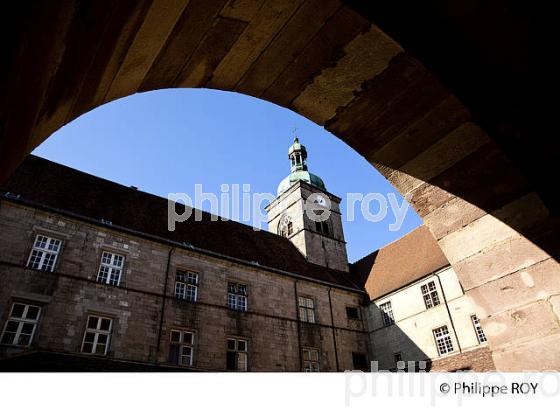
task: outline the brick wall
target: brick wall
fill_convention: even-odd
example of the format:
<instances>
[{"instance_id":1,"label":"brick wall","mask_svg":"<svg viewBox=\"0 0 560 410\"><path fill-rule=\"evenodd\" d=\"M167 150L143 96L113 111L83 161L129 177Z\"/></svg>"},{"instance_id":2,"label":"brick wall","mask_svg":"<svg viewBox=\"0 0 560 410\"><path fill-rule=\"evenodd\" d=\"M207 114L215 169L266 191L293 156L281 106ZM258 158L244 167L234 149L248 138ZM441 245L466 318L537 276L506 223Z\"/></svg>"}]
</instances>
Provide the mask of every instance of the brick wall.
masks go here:
<instances>
[{"instance_id":1,"label":"brick wall","mask_svg":"<svg viewBox=\"0 0 560 410\"><path fill-rule=\"evenodd\" d=\"M487 346L456 354L444 358L433 360L431 364L431 371L447 371L470 370L478 372L486 372L496 370L492 357L491 352Z\"/></svg>"}]
</instances>

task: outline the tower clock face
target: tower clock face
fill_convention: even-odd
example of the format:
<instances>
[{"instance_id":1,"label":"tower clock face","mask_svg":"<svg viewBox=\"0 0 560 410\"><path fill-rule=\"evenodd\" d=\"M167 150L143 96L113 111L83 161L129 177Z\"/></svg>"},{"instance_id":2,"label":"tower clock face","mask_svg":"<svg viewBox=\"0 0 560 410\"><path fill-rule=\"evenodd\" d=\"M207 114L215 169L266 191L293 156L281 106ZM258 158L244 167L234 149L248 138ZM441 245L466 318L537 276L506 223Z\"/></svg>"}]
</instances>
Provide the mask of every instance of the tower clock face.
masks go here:
<instances>
[{"instance_id":1,"label":"tower clock face","mask_svg":"<svg viewBox=\"0 0 560 410\"><path fill-rule=\"evenodd\" d=\"M325 206L327 205L327 201L325 197L321 195L317 195L314 202L318 204L318 205Z\"/></svg>"}]
</instances>

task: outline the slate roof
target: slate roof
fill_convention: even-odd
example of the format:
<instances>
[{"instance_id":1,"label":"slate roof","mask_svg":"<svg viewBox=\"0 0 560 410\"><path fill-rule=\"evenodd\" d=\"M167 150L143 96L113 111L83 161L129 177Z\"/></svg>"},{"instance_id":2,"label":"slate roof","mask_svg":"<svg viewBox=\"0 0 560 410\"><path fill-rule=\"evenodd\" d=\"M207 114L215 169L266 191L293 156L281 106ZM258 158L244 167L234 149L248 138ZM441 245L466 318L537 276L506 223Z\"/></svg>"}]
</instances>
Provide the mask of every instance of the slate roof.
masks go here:
<instances>
[{"instance_id":1,"label":"slate roof","mask_svg":"<svg viewBox=\"0 0 560 410\"><path fill-rule=\"evenodd\" d=\"M368 255L351 265L351 271L356 281L364 286L371 300L378 298L398 289L449 265L448 261L430 231L425 225L420 227L394 242Z\"/></svg>"},{"instance_id":2,"label":"slate roof","mask_svg":"<svg viewBox=\"0 0 560 410\"><path fill-rule=\"evenodd\" d=\"M263 230L255 232L251 226L232 221L211 221L209 213L203 212L202 221L195 221L191 218L184 222L176 224L176 231L170 232L167 228L168 203L167 199L109 181L30 154L0 190L12 194L3 198L33 206L44 207L49 210L86 218L92 222L101 224L102 220L109 221L114 229L124 228L160 240L189 244L196 249L222 255L249 263L258 263L261 267L283 271L355 290L364 290L356 282L350 273L326 268L308 262L288 239ZM179 213L185 208L177 204Z\"/></svg>"}]
</instances>

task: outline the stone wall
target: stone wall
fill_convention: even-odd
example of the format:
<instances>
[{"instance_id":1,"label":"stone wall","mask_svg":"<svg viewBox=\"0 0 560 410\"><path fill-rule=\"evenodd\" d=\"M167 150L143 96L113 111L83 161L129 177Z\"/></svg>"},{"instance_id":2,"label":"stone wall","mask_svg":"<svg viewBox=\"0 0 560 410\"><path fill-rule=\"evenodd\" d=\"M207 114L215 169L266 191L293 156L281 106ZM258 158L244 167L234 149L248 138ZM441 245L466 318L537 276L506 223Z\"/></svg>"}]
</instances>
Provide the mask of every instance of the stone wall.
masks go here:
<instances>
[{"instance_id":1,"label":"stone wall","mask_svg":"<svg viewBox=\"0 0 560 410\"><path fill-rule=\"evenodd\" d=\"M367 353L367 335L362 320L348 319L345 306L362 307L363 293L350 291L209 256L128 235L108 227L98 226L2 200L0 208L0 322L4 324L13 300L33 301L43 307L32 349L76 353L80 351L87 315L95 312L113 318L114 324L108 357L113 358L155 363L168 362L170 329L192 330L195 334L195 352L194 367L203 370L226 370L226 341L228 336L238 336L248 339L249 371L300 371L300 347L315 347L321 352L321 371L341 371L352 368L352 352ZM63 239L63 247L54 273L35 271L24 267L37 232ZM126 256L124 277L120 287L95 282L102 250L112 250ZM178 268L200 273L197 303L174 299L175 273ZM236 312L227 308L227 281L246 283L248 287L248 312ZM314 298L316 307L317 324L299 323L297 314L296 292ZM1 347L0 355L7 356L20 353L21 349ZM167 273L167 287L164 295Z\"/></svg>"}]
</instances>

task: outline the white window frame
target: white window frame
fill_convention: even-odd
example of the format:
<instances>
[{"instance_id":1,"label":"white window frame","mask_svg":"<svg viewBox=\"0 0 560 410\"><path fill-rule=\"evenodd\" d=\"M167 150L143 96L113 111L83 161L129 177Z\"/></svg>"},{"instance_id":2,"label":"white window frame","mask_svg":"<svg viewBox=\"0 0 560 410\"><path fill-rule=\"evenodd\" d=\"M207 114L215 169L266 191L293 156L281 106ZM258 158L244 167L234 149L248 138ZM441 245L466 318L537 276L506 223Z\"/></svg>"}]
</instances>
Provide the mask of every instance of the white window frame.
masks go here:
<instances>
[{"instance_id":1,"label":"white window frame","mask_svg":"<svg viewBox=\"0 0 560 410\"><path fill-rule=\"evenodd\" d=\"M445 325L434 329L432 331L435 341L436 346L439 356L445 356L455 351L452 338L447 326Z\"/></svg>"},{"instance_id":2,"label":"white window frame","mask_svg":"<svg viewBox=\"0 0 560 410\"><path fill-rule=\"evenodd\" d=\"M227 370L234 371L244 372L248 371L248 340L244 338L232 337L227 337L227 352L235 352L235 357L236 369L229 369ZM233 342L234 348L230 347L230 342Z\"/></svg>"},{"instance_id":3,"label":"white window frame","mask_svg":"<svg viewBox=\"0 0 560 410\"><path fill-rule=\"evenodd\" d=\"M421 290L426 309L430 309L440 304L441 303L439 297L437 286L433 280L421 286Z\"/></svg>"},{"instance_id":4,"label":"white window frame","mask_svg":"<svg viewBox=\"0 0 560 410\"><path fill-rule=\"evenodd\" d=\"M81 353L85 354L96 355L107 355L110 343L113 326L113 318L105 316L94 314L90 314L87 318L86 325L86 329L85 329L81 347ZM107 336L105 345L103 353L97 353L97 347L99 343L99 335ZM97 318L97 324L95 328L90 328L89 326L90 318ZM109 330L101 329L102 321L104 320L109 320ZM88 352L84 351L84 347L86 343L92 344L92 351ZM94 334L93 341L89 342L90 341L86 342L87 333Z\"/></svg>"},{"instance_id":5,"label":"white window frame","mask_svg":"<svg viewBox=\"0 0 560 410\"><path fill-rule=\"evenodd\" d=\"M197 300L199 280L199 274L196 272L185 270L179 269L176 271L175 284L175 296L177 299L186 300L192 302L196 302Z\"/></svg>"},{"instance_id":6,"label":"white window frame","mask_svg":"<svg viewBox=\"0 0 560 410\"><path fill-rule=\"evenodd\" d=\"M379 307L381 314L384 326L389 326L395 323L394 315L393 313L391 301L387 301L379 305Z\"/></svg>"},{"instance_id":7,"label":"white window frame","mask_svg":"<svg viewBox=\"0 0 560 410\"><path fill-rule=\"evenodd\" d=\"M304 372L320 372L320 354L319 349L315 348L304 347L302 350L302 360L303 362L302 367Z\"/></svg>"},{"instance_id":8,"label":"white window frame","mask_svg":"<svg viewBox=\"0 0 560 410\"><path fill-rule=\"evenodd\" d=\"M310 297L306 296L298 296L298 307L299 317L300 321L310 323L316 323L315 304L314 299Z\"/></svg>"},{"instance_id":9,"label":"white window frame","mask_svg":"<svg viewBox=\"0 0 560 410\"><path fill-rule=\"evenodd\" d=\"M174 345L178 347L179 351L178 356L178 363L173 363L182 366L193 366L194 361L195 349L195 332L188 330L172 329L170 332L170 347ZM174 335L178 335L180 337L178 339L174 339ZM184 358L187 358L187 362L185 364ZM186 350L189 353L185 353ZM190 337L190 341L188 340Z\"/></svg>"},{"instance_id":10,"label":"white window frame","mask_svg":"<svg viewBox=\"0 0 560 410\"><path fill-rule=\"evenodd\" d=\"M0 340L4 345L8 345L24 347L30 346L33 340L41 314L42 306L19 302L14 302L11 307L9 316L5 323ZM21 317L14 316L14 309L16 305L20 305L24 307ZM28 318L29 308L37 308L37 316L34 318ZM7 330L10 322L17 323L17 328L15 332ZM23 333L23 327L27 324L33 326L31 333ZM14 334L12 342L8 343L4 341L6 334ZM27 343L19 343L21 335L30 337Z\"/></svg>"},{"instance_id":11,"label":"white window frame","mask_svg":"<svg viewBox=\"0 0 560 410\"><path fill-rule=\"evenodd\" d=\"M487 339L481 325L479 320L476 315L471 315L471 321L473 325L477 339L480 345L481 344L487 342Z\"/></svg>"},{"instance_id":12,"label":"white window frame","mask_svg":"<svg viewBox=\"0 0 560 410\"><path fill-rule=\"evenodd\" d=\"M120 286L123 271L126 258L125 255L103 250L100 263L98 270L96 281L100 283L116 286ZM113 274L114 276L116 272L117 277L116 284L113 278ZM102 273L105 269L107 270L102 276Z\"/></svg>"},{"instance_id":13,"label":"white window frame","mask_svg":"<svg viewBox=\"0 0 560 410\"><path fill-rule=\"evenodd\" d=\"M228 299L227 301L229 309L246 312L248 309L248 287L246 284L234 282L228 282Z\"/></svg>"},{"instance_id":14,"label":"white window frame","mask_svg":"<svg viewBox=\"0 0 560 410\"><path fill-rule=\"evenodd\" d=\"M56 266L57 262L62 246L63 241L61 239L55 238L42 234L37 234L34 241L26 266L32 269L40 270L49 272L53 272Z\"/></svg>"}]
</instances>

